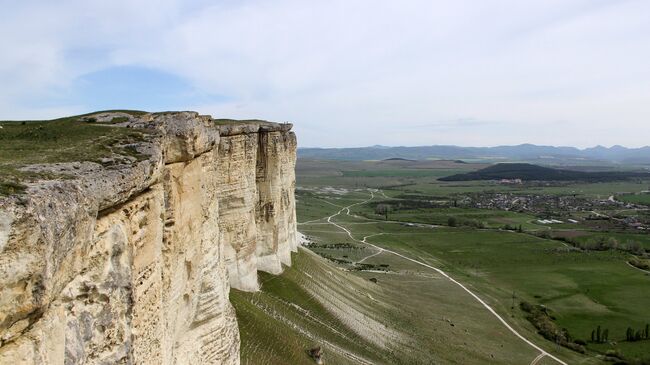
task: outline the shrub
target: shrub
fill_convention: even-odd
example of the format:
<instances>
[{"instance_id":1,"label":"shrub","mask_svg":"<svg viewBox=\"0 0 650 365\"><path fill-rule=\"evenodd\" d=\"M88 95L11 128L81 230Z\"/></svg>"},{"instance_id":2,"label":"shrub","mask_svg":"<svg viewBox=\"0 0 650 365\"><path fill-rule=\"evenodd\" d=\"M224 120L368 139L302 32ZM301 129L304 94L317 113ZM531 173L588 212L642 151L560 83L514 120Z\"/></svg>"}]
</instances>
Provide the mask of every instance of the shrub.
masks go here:
<instances>
[{"instance_id":1,"label":"shrub","mask_svg":"<svg viewBox=\"0 0 650 365\"><path fill-rule=\"evenodd\" d=\"M645 270L650 270L650 261L637 258L633 258L627 262L631 263L630 264L640 269Z\"/></svg>"},{"instance_id":2,"label":"shrub","mask_svg":"<svg viewBox=\"0 0 650 365\"><path fill-rule=\"evenodd\" d=\"M605 352L605 356L609 357L618 358L620 359L621 357L621 355L619 351L615 349L610 349Z\"/></svg>"},{"instance_id":3,"label":"shrub","mask_svg":"<svg viewBox=\"0 0 650 365\"><path fill-rule=\"evenodd\" d=\"M575 343L567 343L562 346L564 346L574 351L584 354L586 353L586 348L582 345L578 344L574 342Z\"/></svg>"}]
</instances>

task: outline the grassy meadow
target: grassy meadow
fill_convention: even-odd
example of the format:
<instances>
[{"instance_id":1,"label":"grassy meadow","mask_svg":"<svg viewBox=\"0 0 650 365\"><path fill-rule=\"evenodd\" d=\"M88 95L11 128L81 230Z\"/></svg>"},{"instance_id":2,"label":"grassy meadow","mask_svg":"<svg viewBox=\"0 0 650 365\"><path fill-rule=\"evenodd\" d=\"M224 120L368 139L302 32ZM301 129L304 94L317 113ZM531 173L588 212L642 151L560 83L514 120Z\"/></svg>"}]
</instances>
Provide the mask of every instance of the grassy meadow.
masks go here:
<instances>
[{"instance_id":1,"label":"grassy meadow","mask_svg":"<svg viewBox=\"0 0 650 365\"><path fill-rule=\"evenodd\" d=\"M440 280L432 270L416 267L402 259L357 242L365 237L368 242L440 268L475 292L528 339L571 364L605 363L609 360L632 364L650 355L650 340L626 341L626 328L641 329L650 321L650 275L627 264L632 254L624 251L580 251L559 240L537 237L537 232L548 231L551 237L566 234L581 242L613 238L622 243L635 240L647 250L650 236L644 232L595 230L594 225L581 222L577 224L542 225L534 214L488 209L441 207L415 207L389 212L388 217L375 211L379 202L420 199L432 202L453 198L459 194L481 192L510 192L520 194L572 195L593 199L620 198L625 193L637 193L647 189L649 182L629 181L587 184L581 183L540 186L500 185L493 182L439 182L436 177L476 169L477 165L432 161L426 166L405 165L401 170L398 163L299 161L297 191L299 230L313 239L309 249L327 260L327 265L333 265L356 277L378 279L378 285L408 299L403 303L418 302L418 297L427 298L426 312L416 312L421 319L459 315L479 315L485 309L473 307L474 299L427 286L429 281ZM557 329L565 329L573 339L586 343L584 354L561 347L543 337L527 318L528 314L520 308L521 301L543 306ZM351 231L355 240L350 239L345 232L327 223L326 217L351 204L357 204L331 220ZM482 222L482 227L447 227L449 217ZM599 326L610 334L607 343L591 342L591 333ZM417 340L436 356L446 352L445 346L434 347L425 338ZM521 341L529 360L516 361L512 358L504 363L529 363L536 355L534 350ZM474 332L497 326L491 317L476 323ZM487 340L479 335L466 347L483 346ZM505 224L522 227L522 232L501 230ZM509 334L501 333L497 339L509 343ZM546 356L539 364L557 363ZM629 213L623 210L605 211L606 214ZM407 276L411 274L420 277L418 284ZM512 356L520 350L503 350ZM466 359L468 364L484 362Z\"/></svg>"},{"instance_id":2,"label":"grassy meadow","mask_svg":"<svg viewBox=\"0 0 650 365\"><path fill-rule=\"evenodd\" d=\"M0 169L0 196L21 193L25 187L23 183L27 181L51 177L66 178L62 176L46 176L42 174L22 171L21 167L28 164L51 163L60 163L78 161L86 161L101 162L103 158L117 155L126 156L137 160L143 157L136 150L132 148L131 144L147 138L147 131L123 128L118 128L86 122L81 120L82 115L46 121L0 121ZM145 113L136 111L121 111L137 114Z\"/></svg>"}]
</instances>

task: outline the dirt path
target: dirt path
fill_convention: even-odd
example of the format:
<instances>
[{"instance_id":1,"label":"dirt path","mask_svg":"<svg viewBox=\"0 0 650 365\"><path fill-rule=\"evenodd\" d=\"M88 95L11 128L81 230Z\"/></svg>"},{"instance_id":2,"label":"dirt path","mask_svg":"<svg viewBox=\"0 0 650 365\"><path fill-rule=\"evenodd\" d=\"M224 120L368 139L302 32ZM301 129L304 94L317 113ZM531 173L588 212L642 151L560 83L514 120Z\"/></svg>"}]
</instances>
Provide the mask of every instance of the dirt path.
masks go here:
<instances>
[{"instance_id":1,"label":"dirt path","mask_svg":"<svg viewBox=\"0 0 650 365\"><path fill-rule=\"evenodd\" d=\"M364 261L368 259L376 256L382 253L383 253L384 249L380 249L375 253L365 257L359 261L355 262L355 264L363 263ZM374 235L365 236L361 241L367 244L366 239L368 239L368 238L380 235L382 235L385 233L383 233L372 234Z\"/></svg>"},{"instance_id":2,"label":"dirt path","mask_svg":"<svg viewBox=\"0 0 650 365\"><path fill-rule=\"evenodd\" d=\"M645 270L637 267L631 264L627 261L626 260L626 264L631 267L635 269L643 272L647 274L650 274L650 271Z\"/></svg>"},{"instance_id":3,"label":"dirt path","mask_svg":"<svg viewBox=\"0 0 650 365\"><path fill-rule=\"evenodd\" d=\"M540 355L539 355L534 359L533 360L530 364L531 365L536 365L542 358L546 356L546 354L544 353L540 353Z\"/></svg>"},{"instance_id":4,"label":"dirt path","mask_svg":"<svg viewBox=\"0 0 650 365\"><path fill-rule=\"evenodd\" d=\"M512 333L530 346L540 352L539 356L533 360L531 364L535 364L542 358L546 356L563 365L568 365L567 363L547 352L527 339L512 327L490 306L477 295L462 284L451 277L441 269L435 267L420 261L416 260L394 251L380 247L366 241L368 237L364 237L364 240L359 240L353 237L352 233L346 228L331 220L345 211L347 215L350 215L350 208L358 205L365 204L373 200L375 196L374 191L370 190L371 197L364 201L347 206L341 209L336 213L327 217L327 222L344 231L353 241L371 246L378 250L392 254L419 265L428 268L437 272L461 288L479 302L485 308L491 313Z\"/></svg>"}]
</instances>

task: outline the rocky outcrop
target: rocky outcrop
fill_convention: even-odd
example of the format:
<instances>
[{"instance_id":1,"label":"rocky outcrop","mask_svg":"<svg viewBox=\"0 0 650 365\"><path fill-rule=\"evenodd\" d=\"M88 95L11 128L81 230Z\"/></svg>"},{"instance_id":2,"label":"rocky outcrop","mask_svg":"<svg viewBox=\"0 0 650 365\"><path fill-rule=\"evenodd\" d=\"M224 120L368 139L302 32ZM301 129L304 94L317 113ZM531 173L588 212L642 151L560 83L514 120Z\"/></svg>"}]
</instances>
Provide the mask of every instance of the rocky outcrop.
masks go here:
<instances>
[{"instance_id":1,"label":"rocky outcrop","mask_svg":"<svg viewBox=\"0 0 650 365\"><path fill-rule=\"evenodd\" d=\"M255 210L258 198L255 180L258 133L242 133L234 135L225 135L221 138L219 146L219 203L221 207L219 220L220 234L221 241L227 243L224 247L224 255L230 278L230 285L237 289L252 291L258 289L256 248L257 238L257 231L255 217Z\"/></svg>"},{"instance_id":2,"label":"rocky outcrop","mask_svg":"<svg viewBox=\"0 0 650 365\"><path fill-rule=\"evenodd\" d=\"M114 158L112 163L76 162L51 165L32 165L24 168L34 171L54 171L68 178L30 183L26 195L0 198L0 364L239 364L239 335L234 311L228 300L230 286L248 291L258 289L257 269L279 274L283 264L290 265L290 251L296 248L295 202L293 195L296 140L290 126L258 121L247 122L219 121L191 112L133 115L114 127L137 128L148 131L142 141L133 146L142 157L135 161Z\"/></svg>"},{"instance_id":3,"label":"rocky outcrop","mask_svg":"<svg viewBox=\"0 0 650 365\"><path fill-rule=\"evenodd\" d=\"M294 193L295 187L296 139L294 134L287 131L266 129L261 131L259 135L257 162L257 174L256 178L259 198L256 209L258 269L277 275L283 270L281 264L290 265L291 260L290 250L297 251L295 204Z\"/></svg>"},{"instance_id":4,"label":"rocky outcrop","mask_svg":"<svg viewBox=\"0 0 650 365\"><path fill-rule=\"evenodd\" d=\"M219 147L219 176L220 180L219 203L221 207L219 223L222 243L227 241L225 258L230 276L230 285L238 289L252 291L258 289L257 269L278 275L282 270L282 264L291 265L290 252L297 250L294 190L295 186L296 138L294 133L290 132L291 126L254 122L234 127L229 124L223 125Z\"/></svg>"}]
</instances>

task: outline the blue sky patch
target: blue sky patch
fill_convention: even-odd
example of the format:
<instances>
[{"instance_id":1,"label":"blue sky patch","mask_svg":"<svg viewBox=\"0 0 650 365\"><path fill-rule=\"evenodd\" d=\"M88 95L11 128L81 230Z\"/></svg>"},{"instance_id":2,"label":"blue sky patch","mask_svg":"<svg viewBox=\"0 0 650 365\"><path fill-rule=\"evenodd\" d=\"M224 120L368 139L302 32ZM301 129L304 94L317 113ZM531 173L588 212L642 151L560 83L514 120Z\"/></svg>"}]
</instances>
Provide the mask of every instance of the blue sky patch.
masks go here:
<instances>
[{"instance_id":1,"label":"blue sky patch","mask_svg":"<svg viewBox=\"0 0 650 365\"><path fill-rule=\"evenodd\" d=\"M70 99L90 110L123 109L134 109L151 111L174 110L184 110L190 105L195 105L210 102L226 101L226 97L208 94L196 89L187 81L175 75L159 70L135 66L117 66L90 73L82 76L74 81Z\"/></svg>"}]
</instances>

